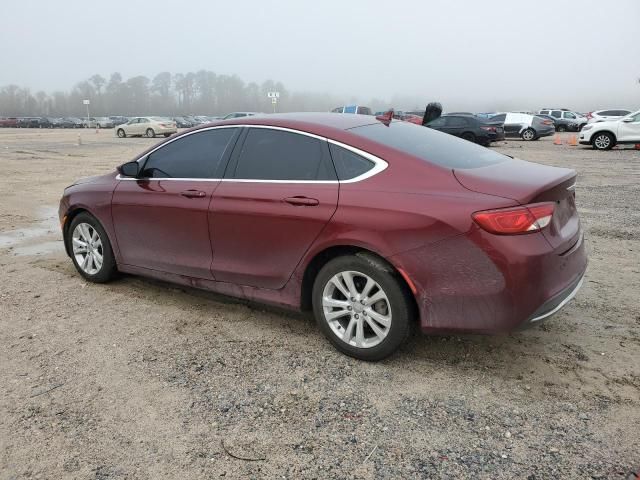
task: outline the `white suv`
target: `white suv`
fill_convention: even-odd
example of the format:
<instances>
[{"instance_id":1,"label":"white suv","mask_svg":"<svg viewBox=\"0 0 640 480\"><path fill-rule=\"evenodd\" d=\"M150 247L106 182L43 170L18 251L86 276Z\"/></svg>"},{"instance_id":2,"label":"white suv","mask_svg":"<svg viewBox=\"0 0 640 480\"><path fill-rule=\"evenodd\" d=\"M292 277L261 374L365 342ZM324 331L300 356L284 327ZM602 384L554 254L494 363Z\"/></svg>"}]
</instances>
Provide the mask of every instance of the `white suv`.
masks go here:
<instances>
[{"instance_id":1,"label":"white suv","mask_svg":"<svg viewBox=\"0 0 640 480\"><path fill-rule=\"evenodd\" d=\"M588 123L593 123L600 122L604 121L617 120L628 115L633 112L628 110L620 109L612 109L610 110L600 110L591 112L587 114Z\"/></svg>"},{"instance_id":2,"label":"white suv","mask_svg":"<svg viewBox=\"0 0 640 480\"><path fill-rule=\"evenodd\" d=\"M564 109L543 109L538 112L539 114L548 115L555 118L557 121L558 126L565 125L566 127L573 126L573 128L568 128L566 129L579 131L582 127L588 123L588 119L581 114Z\"/></svg>"},{"instance_id":3,"label":"white suv","mask_svg":"<svg viewBox=\"0 0 640 480\"><path fill-rule=\"evenodd\" d=\"M587 124L580 133L579 143L585 145L592 145L594 149L603 150L609 150L617 144L640 144L640 111L636 111L618 120L606 121Z\"/></svg>"}]
</instances>

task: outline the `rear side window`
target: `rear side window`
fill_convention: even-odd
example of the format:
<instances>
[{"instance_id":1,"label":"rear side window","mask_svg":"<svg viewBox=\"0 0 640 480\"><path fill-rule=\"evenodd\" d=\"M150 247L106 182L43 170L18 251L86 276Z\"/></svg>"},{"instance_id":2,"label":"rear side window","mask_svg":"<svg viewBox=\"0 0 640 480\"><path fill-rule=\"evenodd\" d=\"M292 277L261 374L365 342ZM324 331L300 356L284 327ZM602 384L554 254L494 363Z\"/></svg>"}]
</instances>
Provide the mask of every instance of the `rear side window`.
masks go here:
<instances>
[{"instance_id":1,"label":"rear side window","mask_svg":"<svg viewBox=\"0 0 640 480\"><path fill-rule=\"evenodd\" d=\"M467 126L468 123L466 118L461 117L448 117L447 120L447 126L456 127L462 127Z\"/></svg>"},{"instance_id":2,"label":"rear side window","mask_svg":"<svg viewBox=\"0 0 640 480\"><path fill-rule=\"evenodd\" d=\"M495 121L496 122L500 121L504 122L506 119L506 114L498 114L500 115L491 116L489 120L493 122Z\"/></svg>"},{"instance_id":3,"label":"rear side window","mask_svg":"<svg viewBox=\"0 0 640 480\"><path fill-rule=\"evenodd\" d=\"M362 126L348 130L355 134L434 164L449 168L476 168L508 161L509 157L472 143L438 131L413 124L394 121L387 126L381 123Z\"/></svg>"},{"instance_id":4,"label":"rear side window","mask_svg":"<svg viewBox=\"0 0 640 480\"><path fill-rule=\"evenodd\" d=\"M542 110L538 113L542 114L547 115L549 114L549 111L547 110Z\"/></svg>"},{"instance_id":5,"label":"rear side window","mask_svg":"<svg viewBox=\"0 0 640 480\"><path fill-rule=\"evenodd\" d=\"M226 128L224 129L206 130L179 138L167 144L149 155L141 176L145 178L217 178L221 177L220 164L227 148L238 129L234 128Z\"/></svg>"},{"instance_id":6,"label":"rear side window","mask_svg":"<svg viewBox=\"0 0 640 480\"><path fill-rule=\"evenodd\" d=\"M562 111L551 111L551 116L552 116L556 118L561 118Z\"/></svg>"},{"instance_id":7,"label":"rear side window","mask_svg":"<svg viewBox=\"0 0 640 480\"><path fill-rule=\"evenodd\" d=\"M357 107L357 113L359 114L368 115L372 115L372 114L371 110L367 107Z\"/></svg>"},{"instance_id":8,"label":"rear side window","mask_svg":"<svg viewBox=\"0 0 640 480\"><path fill-rule=\"evenodd\" d=\"M363 174L375 167L375 163L345 148L332 144L329 145L331 155L339 180L343 181L353 179Z\"/></svg>"},{"instance_id":9,"label":"rear side window","mask_svg":"<svg viewBox=\"0 0 640 480\"><path fill-rule=\"evenodd\" d=\"M233 178L255 180L283 180L296 181L336 180L336 174L331 162L327 142L319 139L296 133L278 130L255 128L250 128L238 158L237 164Z\"/></svg>"}]
</instances>

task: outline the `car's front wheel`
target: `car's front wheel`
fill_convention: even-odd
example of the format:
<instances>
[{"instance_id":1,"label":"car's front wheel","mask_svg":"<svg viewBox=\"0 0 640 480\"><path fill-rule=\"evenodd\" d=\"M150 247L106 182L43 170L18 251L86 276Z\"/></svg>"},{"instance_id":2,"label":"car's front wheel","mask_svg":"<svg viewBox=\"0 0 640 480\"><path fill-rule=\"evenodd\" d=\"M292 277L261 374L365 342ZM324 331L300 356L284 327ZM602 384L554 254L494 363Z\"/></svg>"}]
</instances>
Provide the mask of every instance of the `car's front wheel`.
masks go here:
<instances>
[{"instance_id":1,"label":"car's front wheel","mask_svg":"<svg viewBox=\"0 0 640 480\"><path fill-rule=\"evenodd\" d=\"M126 134L124 130L122 129L118 129L117 132L117 136L120 138L125 138L126 136Z\"/></svg>"},{"instance_id":2,"label":"car's front wheel","mask_svg":"<svg viewBox=\"0 0 640 480\"><path fill-rule=\"evenodd\" d=\"M152 128L148 128L146 131L146 136L149 138L154 138L155 136L155 132Z\"/></svg>"},{"instance_id":3,"label":"car's front wheel","mask_svg":"<svg viewBox=\"0 0 640 480\"><path fill-rule=\"evenodd\" d=\"M73 218L66 234L67 249L70 253L74 264L79 273L87 280L98 283L104 283L114 278L117 272L115 258L107 234L98 220L87 212L82 212Z\"/></svg>"},{"instance_id":4,"label":"car's front wheel","mask_svg":"<svg viewBox=\"0 0 640 480\"><path fill-rule=\"evenodd\" d=\"M373 361L381 360L395 352L408 337L414 320L414 309L410 295L395 271L383 261L372 255L362 253L333 259L322 268L315 279L312 295L314 312L318 325L330 342L342 352L348 355L362 360Z\"/></svg>"},{"instance_id":5,"label":"car's front wheel","mask_svg":"<svg viewBox=\"0 0 640 480\"><path fill-rule=\"evenodd\" d=\"M531 141L536 139L536 131L531 128L527 128L522 132L521 136L522 140L527 141Z\"/></svg>"},{"instance_id":6,"label":"car's front wheel","mask_svg":"<svg viewBox=\"0 0 640 480\"><path fill-rule=\"evenodd\" d=\"M615 145L615 141L612 135L606 132L601 132L603 133L598 133L593 137L592 141L592 145L594 149L601 150L609 150Z\"/></svg>"}]
</instances>

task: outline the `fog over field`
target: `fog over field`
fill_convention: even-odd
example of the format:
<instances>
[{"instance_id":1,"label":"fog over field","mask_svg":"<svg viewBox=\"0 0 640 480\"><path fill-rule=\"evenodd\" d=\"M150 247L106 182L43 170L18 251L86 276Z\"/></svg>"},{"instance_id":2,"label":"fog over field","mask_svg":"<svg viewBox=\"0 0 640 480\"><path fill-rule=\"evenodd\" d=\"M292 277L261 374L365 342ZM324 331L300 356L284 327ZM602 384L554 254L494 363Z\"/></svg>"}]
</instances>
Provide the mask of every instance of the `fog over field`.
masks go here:
<instances>
[{"instance_id":1,"label":"fog over field","mask_svg":"<svg viewBox=\"0 0 640 480\"><path fill-rule=\"evenodd\" d=\"M158 74L207 70L261 84L267 80L279 81L290 91L327 95L339 104L351 102L411 109L436 99L448 110L472 110L536 109L545 106L565 107L583 111L609 107L640 108L640 43L637 26L640 19L640 4L637 0L560 2L549 0L530 2L489 1L483 2L428 1L332 0L314 3L296 0L228 2L195 0L182 4L174 0L93 2L66 0L62 2L34 1L4 2L0 22L0 88L12 84L38 92L70 91L77 83L97 74L107 77L117 71L125 78Z\"/></svg>"}]
</instances>

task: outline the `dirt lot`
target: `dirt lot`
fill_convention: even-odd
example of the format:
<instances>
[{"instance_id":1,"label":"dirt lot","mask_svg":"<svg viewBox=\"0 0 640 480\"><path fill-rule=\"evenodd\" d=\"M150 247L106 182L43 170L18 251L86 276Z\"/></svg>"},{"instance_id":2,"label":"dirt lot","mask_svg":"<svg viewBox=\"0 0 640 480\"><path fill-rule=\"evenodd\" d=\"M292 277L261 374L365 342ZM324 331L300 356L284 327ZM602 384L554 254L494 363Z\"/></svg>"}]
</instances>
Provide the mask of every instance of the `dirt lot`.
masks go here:
<instances>
[{"instance_id":1,"label":"dirt lot","mask_svg":"<svg viewBox=\"0 0 640 480\"><path fill-rule=\"evenodd\" d=\"M0 478L156 479L163 478L476 478L480 479L619 478L640 463L640 151L626 149L601 153L582 147L554 146L550 137L534 143L514 141L493 148L529 160L578 170L577 200L587 235L591 262L583 289L567 308L539 328L503 337L460 336L438 337L417 336L398 354L384 362L369 365L338 354L321 336L310 318L130 276L107 285L88 284L81 279L64 253L56 216L57 203L64 187L79 177L107 172L157 140L115 138L112 131L82 132L82 146L77 145L79 131L0 130L0 354Z\"/></svg>"}]
</instances>

